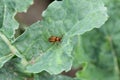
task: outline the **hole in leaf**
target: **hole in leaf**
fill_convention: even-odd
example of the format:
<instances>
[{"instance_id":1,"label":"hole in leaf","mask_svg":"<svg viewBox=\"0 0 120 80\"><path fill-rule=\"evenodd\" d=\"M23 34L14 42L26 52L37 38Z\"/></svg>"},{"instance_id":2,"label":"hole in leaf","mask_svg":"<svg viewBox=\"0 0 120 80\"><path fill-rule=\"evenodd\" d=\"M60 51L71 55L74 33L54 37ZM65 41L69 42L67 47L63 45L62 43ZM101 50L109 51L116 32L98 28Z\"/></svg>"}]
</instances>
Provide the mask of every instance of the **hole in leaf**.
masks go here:
<instances>
[{"instance_id":1,"label":"hole in leaf","mask_svg":"<svg viewBox=\"0 0 120 80\"><path fill-rule=\"evenodd\" d=\"M37 21L42 19L41 13L42 15L42 13L53 0L34 0L34 4L29 7L26 13L25 12L17 13L15 17L16 20L21 24L30 25Z\"/></svg>"},{"instance_id":2,"label":"hole in leaf","mask_svg":"<svg viewBox=\"0 0 120 80\"><path fill-rule=\"evenodd\" d=\"M15 19L20 23L19 29L16 30L16 32L15 37L16 37L20 35L24 32L26 26L28 26L38 21L39 20L43 19L42 18L41 13L42 15L42 13L52 1L55 1L53 0L34 0L34 4L29 7L27 11L28 12L22 12L18 13L15 15Z\"/></svg>"}]
</instances>

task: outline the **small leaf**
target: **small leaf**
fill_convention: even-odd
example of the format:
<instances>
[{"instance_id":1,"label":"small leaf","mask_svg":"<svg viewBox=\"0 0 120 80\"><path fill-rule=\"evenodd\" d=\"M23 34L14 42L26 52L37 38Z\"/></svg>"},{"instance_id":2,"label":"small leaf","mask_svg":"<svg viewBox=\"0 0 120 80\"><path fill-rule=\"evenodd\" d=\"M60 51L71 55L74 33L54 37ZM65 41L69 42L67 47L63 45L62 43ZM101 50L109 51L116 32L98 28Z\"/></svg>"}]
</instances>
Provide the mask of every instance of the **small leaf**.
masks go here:
<instances>
[{"instance_id":1,"label":"small leaf","mask_svg":"<svg viewBox=\"0 0 120 80\"><path fill-rule=\"evenodd\" d=\"M16 20L15 21L14 17L17 12L25 11L25 9L28 10L26 9L32 2L32 0L20 0L22 1L18 0L0 0L0 31L6 35L4 36L7 36L9 38L13 38L15 33L15 29L19 28L18 27L18 24Z\"/></svg>"}]
</instances>

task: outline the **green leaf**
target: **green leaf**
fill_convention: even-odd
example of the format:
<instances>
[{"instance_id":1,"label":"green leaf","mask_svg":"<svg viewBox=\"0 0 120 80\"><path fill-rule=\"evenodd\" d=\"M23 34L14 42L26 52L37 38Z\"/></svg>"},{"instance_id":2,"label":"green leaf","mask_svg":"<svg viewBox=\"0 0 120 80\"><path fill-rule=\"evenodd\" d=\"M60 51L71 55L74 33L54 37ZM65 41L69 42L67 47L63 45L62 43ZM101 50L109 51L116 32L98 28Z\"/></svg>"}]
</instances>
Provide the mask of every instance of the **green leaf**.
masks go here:
<instances>
[{"instance_id":1,"label":"green leaf","mask_svg":"<svg viewBox=\"0 0 120 80\"><path fill-rule=\"evenodd\" d=\"M15 28L16 29L18 28L18 24L16 20L14 18L15 14L19 11L19 12L21 11L25 11L25 10L32 2L32 0L30 0L24 1L25 3L20 3L23 2L23 1L15 0L0 0L0 69L4 64L5 63L9 60L15 55L18 55L16 56L21 57L20 53L16 50L14 46L12 46L12 43L11 43L14 37L15 32Z\"/></svg>"},{"instance_id":2,"label":"green leaf","mask_svg":"<svg viewBox=\"0 0 120 80\"><path fill-rule=\"evenodd\" d=\"M18 24L16 20L15 21L14 17L17 12L19 12L27 10L27 8L31 3L32 5L32 0L21 0L23 1L17 0L0 0L0 30L3 34L9 38L13 38L15 33L15 29L19 28L18 27Z\"/></svg>"},{"instance_id":3,"label":"green leaf","mask_svg":"<svg viewBox=\"0 0 120 80\"><path fill-rule=\"evenodd\" d=\"M72 47L69 42L71 41L67 40L64 40L60 43L55 43L57 44L51 43L49 42L48 39L50 37L49 32L45 31L46 30L48 29L44 27L45 30L42 30L42 28L39 27L40 23L37 23L33 25L28 29L27 30L22 36L18 38L14 44L18 49L19 47L19 51L21 51L25 57L29 62L29 66L27 68L28 71L31 72L37 73L42 71L45 70L51 73L52 74L57 74L63 71L64 70L68 71L68 69L69 71L72 65L72 56L70 54L71 50L72 52ZM66 42L66 44L63 43ZM33 33L35 34L30 34Z\"/></svg>"},{"instance_id":4,"label":"green leaf","mask_svg":"<svg viewBox=\"0 0 120 80\"><path fill-rule=\"evenodd\" d=\"M19 51L24 55L26 60L28 61L28 65L26 67L27 71L30 72L34 73L38 73L45 70L51 74L56 74L60 73L65 70L66 71L70 70L72 65L73 59L71 54L73 49L72 41L70 37L83 33L95 27L100 27L107 19L106 9L103 4L100 0L90 0L88 3L88 0L65 0L61 1L56 1L52 2L44 12L43 15L43 20L32 25L20 36L19 36L13 44L18 50ZM59 42L53 43L48 40L51 36L55 36L63 39ZM80 21L85 22L81 24L85 24L86 25L81 25L81 27L75 25L80 25L77 23L82 22ZM96 15L95 16L95 17L92 16ZM90 22L87 21L91 20L90 21Z\"/></svg>"}]
</instances>

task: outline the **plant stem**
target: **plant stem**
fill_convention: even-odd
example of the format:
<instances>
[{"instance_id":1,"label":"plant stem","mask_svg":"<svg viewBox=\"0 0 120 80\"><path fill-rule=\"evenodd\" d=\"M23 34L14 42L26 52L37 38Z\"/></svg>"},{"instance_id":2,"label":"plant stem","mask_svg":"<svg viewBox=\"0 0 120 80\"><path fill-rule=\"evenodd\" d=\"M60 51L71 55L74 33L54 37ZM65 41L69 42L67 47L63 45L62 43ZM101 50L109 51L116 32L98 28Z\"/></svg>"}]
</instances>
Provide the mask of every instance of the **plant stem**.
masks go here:
<instances>
[{"instance_id":1,"label":"plant stem","mask_svg":"<svg viewBox=\"0 0 120 80\"><path fill-rule=\"evenodd\" d=\"M120 76L119 78L120 75L120 72L119 67L118 60L116 52L114 48L114 45L111 37L109 37L108 40L109 41L112 52L113 55L114 65L115 74L117 78L116 80L120 80Z\"/></svg>"},{"instance_id":2,"label":"plant stem","mask_svg":"<svg viewBox=\"0 0 120 80\"><path fill-rule=\"evenodd\" d=\"M22 59L22 63L25 65L28 63L26 59L25 60L24 56L22 56L18 50L14 47L6 36L1 32L0 31L0 36L5 43L7 44L12 54L16 55L17 56Z\"/></svg>"}]
</instances>

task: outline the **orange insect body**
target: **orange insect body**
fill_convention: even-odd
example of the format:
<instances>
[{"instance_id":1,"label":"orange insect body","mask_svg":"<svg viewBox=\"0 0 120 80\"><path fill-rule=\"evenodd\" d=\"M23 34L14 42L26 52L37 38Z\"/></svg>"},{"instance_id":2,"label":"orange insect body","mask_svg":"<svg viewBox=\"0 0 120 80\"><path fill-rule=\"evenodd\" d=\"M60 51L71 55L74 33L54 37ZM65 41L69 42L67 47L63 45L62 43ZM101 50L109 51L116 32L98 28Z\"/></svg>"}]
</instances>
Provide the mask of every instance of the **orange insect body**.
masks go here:
<instances>
[{"instance_id":1,"label":"orange insect body","mask_svg":"<svg viewBox=\"0 0 120 80\"><path fill-rule=\"evenodd\" d=\"M60 42L62 38L54 36L52 36L49 38L49 42Z\"/></svg>"}]
</instances>

